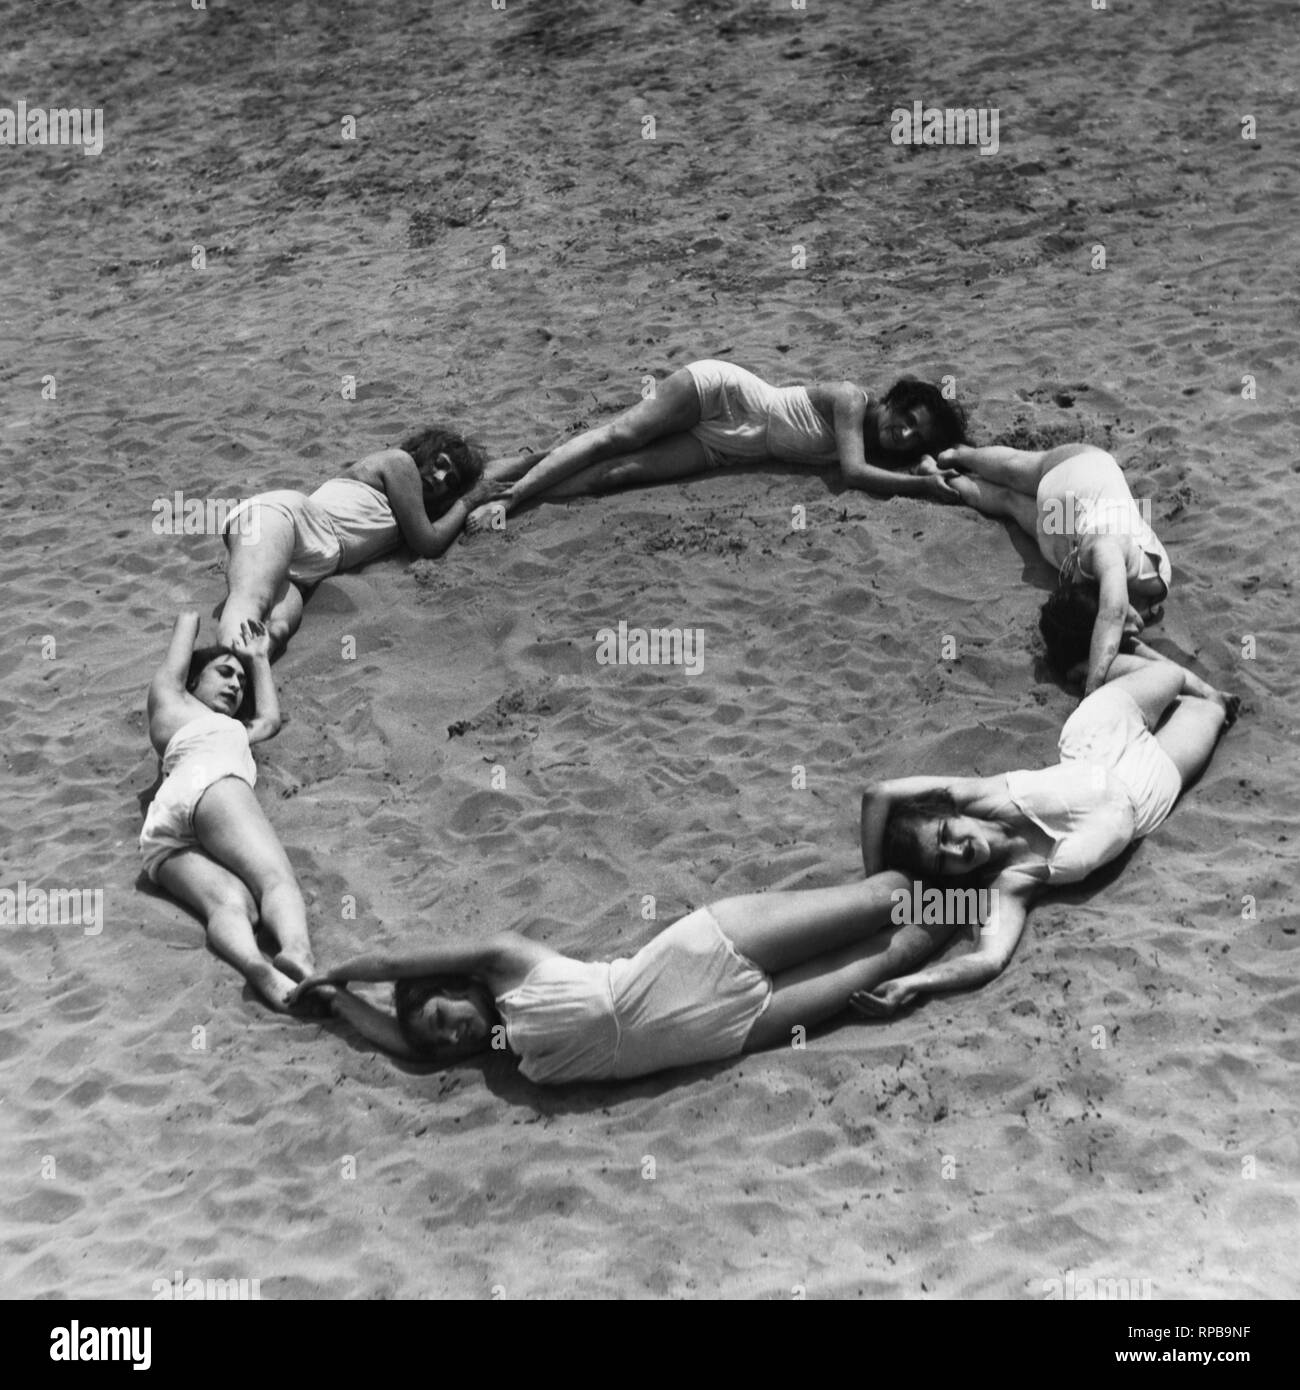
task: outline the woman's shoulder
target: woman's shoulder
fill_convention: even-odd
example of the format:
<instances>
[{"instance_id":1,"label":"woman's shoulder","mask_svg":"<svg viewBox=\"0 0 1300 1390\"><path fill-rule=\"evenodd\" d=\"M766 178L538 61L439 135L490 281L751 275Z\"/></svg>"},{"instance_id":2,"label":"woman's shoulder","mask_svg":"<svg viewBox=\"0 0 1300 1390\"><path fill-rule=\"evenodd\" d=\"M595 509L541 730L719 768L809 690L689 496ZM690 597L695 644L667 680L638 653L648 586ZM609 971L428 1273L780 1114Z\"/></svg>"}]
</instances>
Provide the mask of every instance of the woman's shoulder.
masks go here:
<instances>
[{"instance_id":1,"label":"woman's shoulder","mask_svg":"<svg viewBox=\"0 0 1300 1390\"><path fill-rule=\"evenodd\" d=\"M216 719L229 718L211 710L186 691L151 694L148 710L150 740L158 754L162 756L177 734L197 720L209 715ZM239 721L230 720L237 728L245 728Z\"/></svg>"},{"instance_id":2,"label":"woman's shoulder","mask_svg":"<svg viewBox=\"0 0 1300 1390\"><path fill-rule=\"evenodd\" d=\"M347 466L338 477L363 482L381 489L396 471L415 471L415 465L411 455L399 448L393 447L376 451Z\"/></svg>"},{"instance_id":3,"label":"woman's shoulder","mask_svg":"<svg viewBox=\"0 0 1300 1390\"><path fill-rule=\"evenodd\" d=\"M567 961L572 959L544 943L536 942L516 931L510 930L499 934L493 941L495 959L489 972L491 978L486 982L499 994L508 992L522 985L543 961Z\"/></svg>"},{"instance_id":4,"label":"woman's shoulder","mask_svg":"<svg viewBox=\"0 0 1300 1390\"><path fill-rule=\"evenodd\" d=\"M836 406L865 409L869 399L865 389L848 380L821 380L807 384L804 388L815 409L827 414L832 413Z\"/></svg>"}]
</instances>

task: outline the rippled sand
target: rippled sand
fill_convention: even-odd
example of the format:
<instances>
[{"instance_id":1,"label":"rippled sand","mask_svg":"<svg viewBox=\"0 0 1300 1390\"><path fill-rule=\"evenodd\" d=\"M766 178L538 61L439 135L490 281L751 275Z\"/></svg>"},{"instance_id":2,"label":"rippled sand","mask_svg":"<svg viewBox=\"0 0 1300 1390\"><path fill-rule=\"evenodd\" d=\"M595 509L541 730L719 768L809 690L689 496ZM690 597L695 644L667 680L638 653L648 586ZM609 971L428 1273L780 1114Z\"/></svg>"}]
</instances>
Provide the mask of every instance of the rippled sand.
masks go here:
<instances>
[{"instance_id":1,"label":"rippled sand","mask_svg":"<svg viewBox=\"0 0 1300 1390\"><path fill-rule=\"evenodd\" d=\"M206 10L133 5L109 28L89 3L9 20L11 100L105 107L105 152L0 148L4 311L0 585L10 637L0 657L6 808L2 883L103 889L104 930L11 926L0 981L2 1291L10 1296L149 1297L156 1278L257 1277L263 1297L1038 1297L1063 1274L1150 1281L1154 1297L1294 1297L1297 1220L1295 764L1297 462L1290 395L1297 350L1297 164L1289 6L1185 3L1174 13L976 6L555 3L220 6ZM902 371L955 376L981 440L1090 438L1116 452L1171 552L1176 580L1160 641L1250 705L1197 788L1116 875L1039 907L1008 973L978 993L933 1000L889 1025L844 1025L791 1050L617 1086L538 1091L501 1059L437 1075L371 1055L342 1029L272 1018L209 952L195 919L138 880L139 798L154 781L142 700L179 605L210 610L224 589L215 539L153 534L153 501L312 483L427 417L466 423L497 451L538 445L635 400L642 378L724 354L780 382L844 375L881 388ZM392 558L323 585L278 676L289 726L260 752L260 794L303 881L323 961L387 938L520 928L560 948L612 956L695 905L738 891L838 882L857 873L856 797L868 778L911 771L990 772L1049 761L1071 702L1036 659L1036 607L1051 575L1000 526L961 511L843 491L833 476L774 468L532 511L435 563ZM1000 108L1000 152L893 147L888 116L913 102ZM703 631L701 674L597 665L595 633L619 622Z\"/></svg>"}]
</instances>

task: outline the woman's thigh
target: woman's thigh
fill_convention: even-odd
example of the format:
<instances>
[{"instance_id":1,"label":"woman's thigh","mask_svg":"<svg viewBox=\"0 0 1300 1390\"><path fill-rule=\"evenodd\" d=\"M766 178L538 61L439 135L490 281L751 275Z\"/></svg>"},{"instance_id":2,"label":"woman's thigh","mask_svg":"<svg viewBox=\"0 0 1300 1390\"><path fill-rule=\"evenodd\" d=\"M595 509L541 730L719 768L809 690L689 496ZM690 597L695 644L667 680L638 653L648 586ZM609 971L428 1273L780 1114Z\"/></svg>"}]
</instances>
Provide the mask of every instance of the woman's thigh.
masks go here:
<instances>
[{"instance_id":1,"label":"woman's thigh","mask_svg":"<svg viewBox=\"0 0 1300 1390\"><path fill-rule=\"evenodd\" d=\"M257 801L252 788L239 777L228 776L210 786L199 801L193 816L194 828L202 846L212 858L235 874L258 895L271 883L294 877L291 865L274 829Z\"/></svg>"},{"instance_id":2,"label":"woman's thigh","mask_svg":"<svg viewBox=\"0 0 1300 1390\"><path fill-rule=\"evenodd\" d=\"M256 916L256 907L248 888L238 876L212 858L201 848L178 850L163 861L157 871L157 883L171 895L193 908L206 918L221 907L237 906L251 917Z\"/></svg>"}]
</instances>

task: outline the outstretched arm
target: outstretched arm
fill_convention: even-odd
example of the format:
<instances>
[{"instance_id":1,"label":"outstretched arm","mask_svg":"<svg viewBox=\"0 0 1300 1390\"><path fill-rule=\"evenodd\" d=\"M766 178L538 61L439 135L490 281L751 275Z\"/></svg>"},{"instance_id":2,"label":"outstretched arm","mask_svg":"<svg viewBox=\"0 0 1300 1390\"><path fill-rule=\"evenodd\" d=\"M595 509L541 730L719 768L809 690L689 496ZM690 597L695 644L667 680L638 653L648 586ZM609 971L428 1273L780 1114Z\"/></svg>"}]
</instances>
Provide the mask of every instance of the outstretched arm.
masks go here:
<instances>
[{"instance_id":1,"label":"outstretched arm","mask_svg":"<svg viewBox=\"0 0 1300 1390\"><path fill-rule=\"evenodd\" d=\"M251 674L255 714L247 725L249 743L254 744L274 737L282 726L278 695L269 662L271 642L267 627L262 621L247 621L241 622L240 635L234 644L235 653L243 658Z\"/></svg>"},{"instance_id":2,"label":"outstretched arm","mask_svg":"<svg viewBox=\"0 0 1300 1390\"><path fill-rule=\"evenodd\" d=\"M842 475L847 486L878 496L904 496L957 502L960 498L946 483L946 476L955 476L957 470L947 470L945 476L931 460L929 469L919 472L897 471L870 463L866 460L863 428L867 405L866 392L851 382L842 382L835 387L832 395L833 423Z\"/></svg>"},{"instance_id":3,"label":"outstretched arm","mask_svg":"<svg viewBox=\"0 0 1300 1390\"><path fill-rule=\"evenodd\" d=\"M994 885L990 910L974 950L965 955L889 981L872 991L856 994L850 998L850 1005L859 1012L871 1017L888 1017L920 994L980 986L999 975L1008 963L1023 932L1029 908L1041 885L1035 880L1021 874L1003 873Z\"/></svg>"},{"instance_id":4,"label":"outstretched arm","mask_svg":"<svg viewBox=\"0 0 1300 1390\"><path fill-rule=\"evenodd\" d=\"M1099 604L1090 642L1088 669L1084 691L1085 697L1101 687L1105 682L1110 666L1120 649L1129 612L1127 572L1123 554L1118 542L1102 536L1090 547L1089 564L1099 583Z\"/></svg>"},{"instance_id":5,"label":"outstretched arm","mask_svg":"<svg viewBox=\"0 0 1300 1390\"><path fill-rule=\"evenodd\" d=\"M347 1022L366 1039L390 1054L409 1060L416 1060L416 1055L408 1046L394 1017L387 1012L348 992L345 987L330 985L312 985L306 982L293 993L291 1003L298 1004L308 993L326 1001L333 1015Z\"/></svg>"},{"instance_id":6,"label":"outstretched arm","mask_svg":"<svg viewBox=\"0 0 1300 1390\"><path fill-rule=\"evenodd\" d=\"M481 943L422 944L411 948L365 953L309 978L298 988L300 994L317 985L350 981L374 982L442 975L468 975L477 978L494 991L512 988L539 960L558 954L550 948L529 940L515 932L504 932Z\"/></svg>"},{"instance_id":7,"label":"outstretched arm","mask_svg":"<svg viewBox=\"0 0 1300 1390\"><path fill-rule=\"evenodd\" d=\"M188 609L180 611L175 621L167 653L152 680L149 693L149 705L151 713L156 701L160 698L184 693L189 666L200 625L200 615L196 610Z\"/></svg>"},{"instance_id":8,"label":"outstretched arm","mask_svg":"<svg viewBox=\"0 0 1300 1390\"><path fill-rule=\"evenodd\" d=\"M897 496L939 500L946 481L937 475L922 475L909 472L897 472L864 462L859 465L846 465L841 453L841 468L846 485L876 496L885 497ZM948 487L953 503L961 500L959 494Z\"/></svg>"}]
</instances>

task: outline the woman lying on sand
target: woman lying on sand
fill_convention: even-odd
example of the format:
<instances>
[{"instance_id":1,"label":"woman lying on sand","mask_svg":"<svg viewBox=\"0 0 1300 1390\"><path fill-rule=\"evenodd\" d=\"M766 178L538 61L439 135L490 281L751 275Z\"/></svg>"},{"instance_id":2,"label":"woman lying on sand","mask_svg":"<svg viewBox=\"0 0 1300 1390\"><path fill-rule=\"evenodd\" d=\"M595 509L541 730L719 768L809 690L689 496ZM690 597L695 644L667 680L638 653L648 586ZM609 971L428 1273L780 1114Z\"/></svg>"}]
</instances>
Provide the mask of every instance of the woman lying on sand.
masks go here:
<instances>
[{"instance_id":1,"label":"woman lying on sand","mask_svg":"<svg viewBox=\"0 0 1300 1390\"><path fill-rule=\"evenodd\" d=\"M508 511L543 492L552 498L596 494L632 485L663 482L738 464L766 460L828 466L838 462L847 485L881 494L957 501L936 463L923 456L965 440L965 413L932 385L907 378L896 383L881 400L848 381L778 388L728 361L708 360L689 363L659 384L656 393L608 422L561 444L522 477L498 503L478 509L467 524L467 534L486 527L502 505ZM917 466L912 474L894 471L907 465Z\"/></svg>"},{"instance_id":2,"label":"woman lying on sand","mask_svg":"<svg viewBox=\"0 0 1300 1390\"><path fill-rule=\"evenodd\" d=\"M302 619L304 591L328 576L366 563L405 542L419 557L432 558L446 551L475 507L505 494L509 484L484 472L484 454L459 434L434 426L406 439L401 447L374 452L309 495L284 489L260 494L241 503L228 516L223 536L228 550L227 595L220 617L219 640L231 647L247 621L265 621L275 655L281 653Z\"/></svg>"},{"instance_id":3,"label":"woman lying on sand","mask_svg":"<svg viewBox=\"0 0 1300 1390\"><path fill-rule=\"evenodd\" d=\"M939 463L971 470L976 475L954 478L950 485L966 502L987 515L1010 517L1037 540L1042 555L1061 575L1059 590L1043 607L1040 625L1053 663L1063 675L1086 662L1085 696L1100 688L1125 635L1160 617L1157 607L1167 595L1172 577L1168 555L1146 520L1113 456L1087 444L1067 444L1041 453L1004 447L954 447L941 454Z\"/></svg>"},{"instance_id":4,"label":"woman lying on sand","mask_svg":"<svg viewBox=\"0 0 1300 1390\"><path fill-rule=\"evenodd\" d=\"M974 951L856 994L850 1003L863 1014L886 1017L921 993L983 985L1006 967L1021 935L1030 905L1053 885L1080 881L1165 821L1181 792L1205 767L1222 730L1235 720L1240 701L1220 692L1182 668L1143 647L1144 655L1122 655L1111 664L1108 684L1082 701L1061 730L1059 764L1037 771L1017 771L991 777L914 777L881 783L868 791L862 803L863 862L869 875L889 866L919 878L991 886L990 908Z\"/></svg>"},{"instance_id":5,"label":"woman lying on sand","mask_svg":"<svg viewBox=\"0 0 1300 1390\"><path fill-rule=\"evenodd\" d=\"M199 613L185 610L178 616L166 657L153 679L148 694L149 734L162 762L163 781L148 810L139 844L147 877L204 916L209 943L275 1008L284 1011L296 983L314 969L303 900L285 852L253 793L257 773L249 745L274 737L280 727L278 702L268 660L270 641L262 623L246 622L232 647L193 648L199 625ZM270 961L258 949L253 930L259 920L277 940L279 953Z\"/></svg>"},{"instance_id":6,"label":"woman lying on sand","mask_svg":"<svg viewBox=\"0 0 1300 1390\"><path fill-rule=\"evenodd\" d=\"M914 967L939 948L952 930L943 924L899 924L895 906L908 889L902 874L884 873L847 886L731 897L693 912L659 934L632 956L604 964L579 961L511 931L479 944L426 945L360 956L303 982L293 1001L318 991L366 1038L399 1057L446 1062L489 1048L516 1052L523 1075L539 1084L626 1078L782 1045L843 1010L849 997ZM334 986L343 981L395 981L395 1017Z\"/></svg>"}]
</instances>

